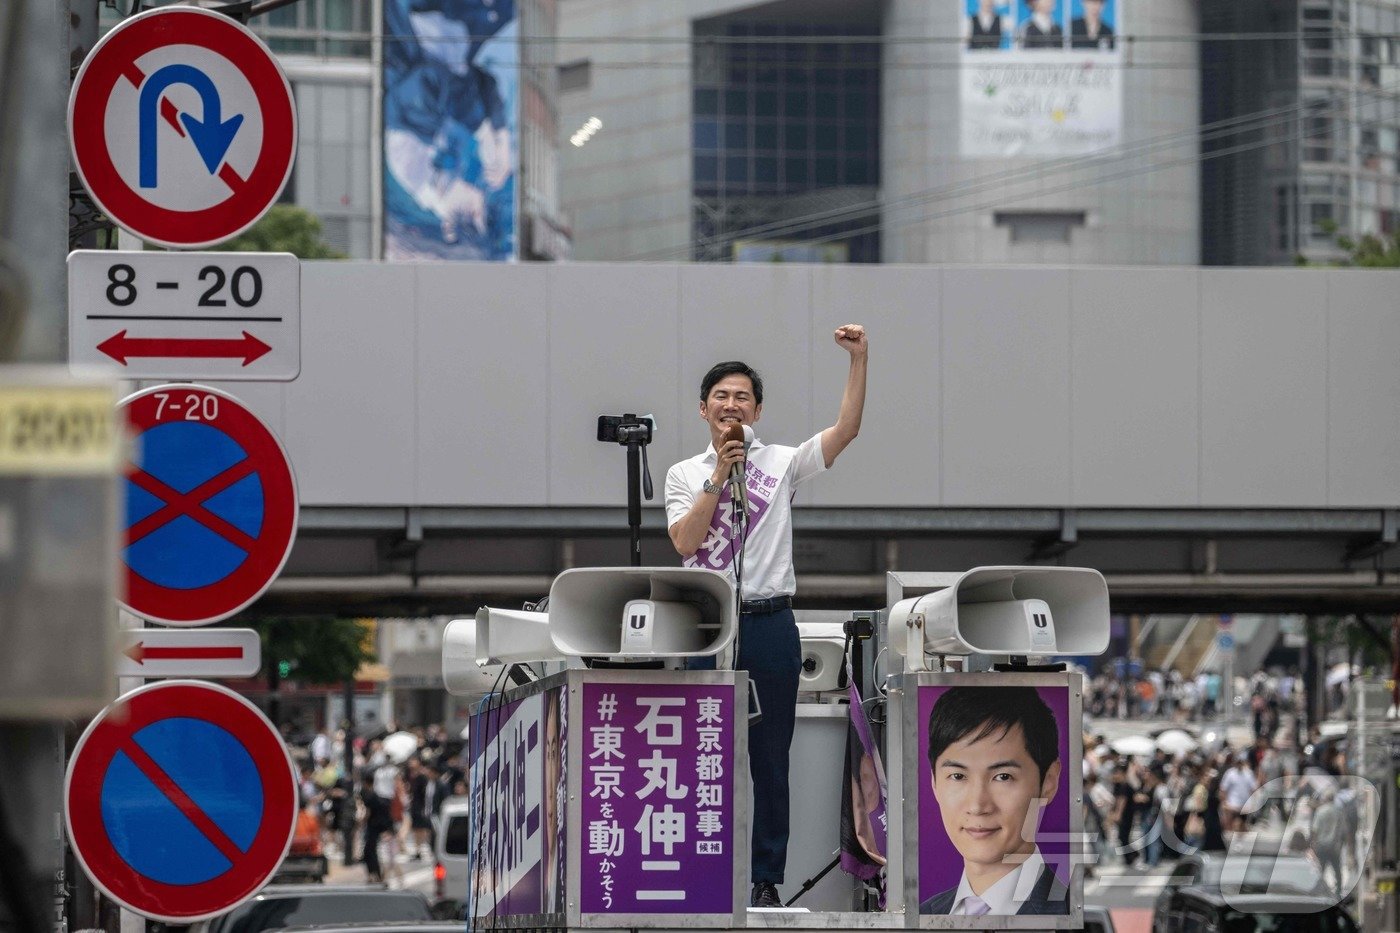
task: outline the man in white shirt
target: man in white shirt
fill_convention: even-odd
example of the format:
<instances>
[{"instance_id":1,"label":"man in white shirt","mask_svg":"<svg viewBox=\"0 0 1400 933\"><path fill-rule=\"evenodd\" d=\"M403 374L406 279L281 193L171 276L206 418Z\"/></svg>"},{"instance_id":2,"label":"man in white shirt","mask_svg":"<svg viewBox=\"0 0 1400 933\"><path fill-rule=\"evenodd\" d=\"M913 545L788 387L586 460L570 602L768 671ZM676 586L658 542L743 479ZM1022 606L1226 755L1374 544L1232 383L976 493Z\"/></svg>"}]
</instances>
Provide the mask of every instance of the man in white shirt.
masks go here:
<instances>
[{"instance_id":1,"label":"man in white shirt","mask_svg":"<svg viewBox=\"0 0 1400 933\"><path fill-rule=\"evenodd\" d=\"M946 835L963 857L964 871L957 887L931 896L920 904L920 914L984 915L1068 915L1068 888L1043 858L1034 839L1042 809L1054 799L1060 779L1059 732L1053 713L1033 687L954 687L942 694L934 704L928 727L931 782ZM922 832L936 832L936 826L923 825Z\"/></svg>"},{"instance_id":2,"label":"man in white shirt","mask_svg":"<svg viewBox=\"0 0 1400 933\"><path fill-rule=\"evenodd\" d=\"M1247 757L1241 753L1235 760L1234 765L1221 779L1220 789L1223 829L1230 831L1243 831L1246 827L1242 812L1247 802L1258 786L1253 772L1249 769Z\"/></svg>"},{"instance_id":3,"label":"man in white shirt","mask_svg":"<svg viewBox=\"0 0 1400 933\"><path fill-rule=\"evenodd\" d=\"M746 461L743 442L723 440L730 425L752 425L760 419L763 400L763 381L749 365L736 361L716 364L702 380L699 413L708 426L712 444L702 453L669 468L665 488L669 534L685 565L724 571L734 578L737 553L742 606L736 667L747 671L758 693L762 716L749 732L750 767L754 797L751 870L753 886L751 907L781 907L775 886L784 882L789 821L788 764L800 667L800 643L790 605L796 582L792 560L791 501L798 486L828 468L859 432L865 397L868 345L864 326L852 323L835 329L834 342L849 353L850 365L837 421L796 448L753 442ZM742 462L748 499L747 521L736 515L730 468Z\"/></svg>"}]
</instances>

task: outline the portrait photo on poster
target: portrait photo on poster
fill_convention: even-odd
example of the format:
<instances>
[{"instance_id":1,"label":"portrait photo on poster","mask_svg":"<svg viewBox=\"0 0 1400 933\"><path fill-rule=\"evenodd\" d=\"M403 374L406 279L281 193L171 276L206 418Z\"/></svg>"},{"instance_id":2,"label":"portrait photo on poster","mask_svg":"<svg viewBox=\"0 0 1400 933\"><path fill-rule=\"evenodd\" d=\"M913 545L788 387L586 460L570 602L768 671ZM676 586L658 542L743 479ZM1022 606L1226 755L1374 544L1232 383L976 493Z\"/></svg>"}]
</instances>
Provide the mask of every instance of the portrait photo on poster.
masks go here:
<instances>
[{"instance_id":1,"label":"portrait photo on poster","mask_svg":"<svg viewBox=\"0 0 1400 933\"><path fill-rule=\"evenodd\" d=\"M1078 718L1072 716L1070 676L999 674L970 678L966 675L934 675L918 687L918 897L920 914L966 916L974 927L980 915L1065 916L1070 914L1072 802L1079 789L1069 783L1080 776L1070 732Z\"/></svg>"}]
</instances>

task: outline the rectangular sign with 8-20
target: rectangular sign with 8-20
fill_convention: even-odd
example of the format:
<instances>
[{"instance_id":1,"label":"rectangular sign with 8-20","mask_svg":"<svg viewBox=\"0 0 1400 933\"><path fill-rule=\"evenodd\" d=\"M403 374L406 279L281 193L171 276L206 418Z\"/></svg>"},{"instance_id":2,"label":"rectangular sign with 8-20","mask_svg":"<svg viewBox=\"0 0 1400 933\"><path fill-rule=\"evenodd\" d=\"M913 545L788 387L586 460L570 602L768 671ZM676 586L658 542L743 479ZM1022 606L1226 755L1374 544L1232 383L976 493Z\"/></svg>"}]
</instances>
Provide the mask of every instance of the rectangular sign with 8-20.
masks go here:
<instances>
[{"instance_id":1,"label":"rectangular sign with 8-20","mask_svg":"<svg viewBox=\"0 0 1400 933\"><path fill-rule=\"evenodd\" d=\"M300 262L294 255L281 253L81 251L68 256L69 332L69 366L76 371L97 371L137 379L292 381L300 371Z\"/></svg>"}]
</instances>

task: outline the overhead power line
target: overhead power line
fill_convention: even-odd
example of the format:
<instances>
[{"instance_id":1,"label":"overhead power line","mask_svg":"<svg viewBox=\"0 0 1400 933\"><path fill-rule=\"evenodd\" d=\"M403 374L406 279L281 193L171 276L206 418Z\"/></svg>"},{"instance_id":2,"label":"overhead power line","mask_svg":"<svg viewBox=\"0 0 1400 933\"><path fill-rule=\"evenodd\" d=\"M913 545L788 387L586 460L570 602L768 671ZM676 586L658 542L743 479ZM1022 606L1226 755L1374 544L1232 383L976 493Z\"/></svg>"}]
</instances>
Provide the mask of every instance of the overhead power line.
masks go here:
<instances>
[{"instance_id":1,"label":"overhead power line","mask_svg":"<svg viewBox=\"0 0 1400 933\"><path fill-rule=\"evenodd\" d=\"M1244 144L1195 156L1151 164L1100 177L1091 181L1069 184L1012 198L1012 202L1032 197L1061 193L1101 183L1187 164L1210 161L1219 158L1251 151L1275 144L1278 140L1263 140ZM893 222L883 220L865 227L822 236L803 242L813 246L887 229L895 229L917 223L922 223L961 213L967 213L1007 206L1004 200L933 212ZM1311 133L1299 133L1293 138L1298 141L1326 134L1325 130Z\"/></svg>"},{"instance_id":2,"label":"overhead power line","mask_svg":"<svg viewBox=\"0 0 1400 933\"><path fill-rule=\"evenodd\" d=\"M867 215L873 211L936 200L967 197L992 188L1038 179L1068 171L1083 171L1186 144L1194 145L1244 133L1264 130L1306 114L1321 115L1327 111L1315 104L1301 102L1290 105L1266 109L1155 137L1096 153L1057 159L986 174L967 181L937 186L906 194L886 202L872 201L820 211L724 233L721 237L706 238L706 242L763 237L774 238ZM631 259L662 259L688 255L693 245L688 242L633 255ZM1034 196L1040 192L1031 192L1022 197Z\"/></svg>"}]
</instances>

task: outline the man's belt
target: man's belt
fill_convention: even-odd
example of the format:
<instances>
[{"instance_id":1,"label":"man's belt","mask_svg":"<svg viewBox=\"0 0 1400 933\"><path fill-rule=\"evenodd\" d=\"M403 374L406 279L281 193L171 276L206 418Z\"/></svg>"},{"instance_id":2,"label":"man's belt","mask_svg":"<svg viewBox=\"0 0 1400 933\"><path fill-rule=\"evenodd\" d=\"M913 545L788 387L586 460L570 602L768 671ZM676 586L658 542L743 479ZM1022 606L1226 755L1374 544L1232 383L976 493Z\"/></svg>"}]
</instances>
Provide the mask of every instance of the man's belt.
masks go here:
<instances>
[{"instance_id":1,"label":"man's belt","mask_svg":"<svg viewBox=\"0 0 1400 933\"><path fill-rule=\"evenodd\" d=\"M758 614L775 612L791 608L792 596L784 595L763 599L742 601L741 606L741 614Z\"/></svg>"}]
</instances>

